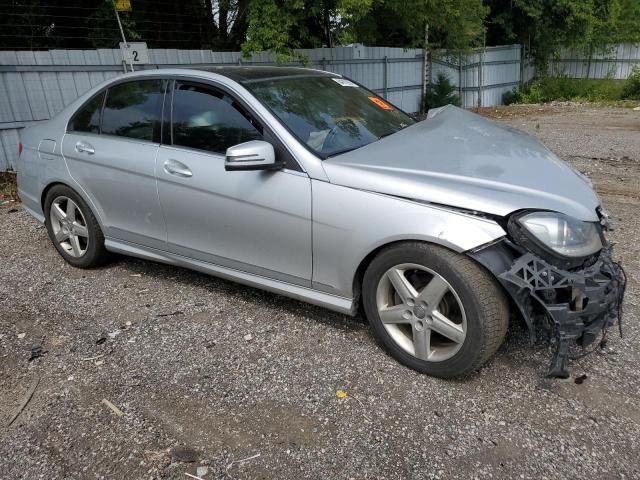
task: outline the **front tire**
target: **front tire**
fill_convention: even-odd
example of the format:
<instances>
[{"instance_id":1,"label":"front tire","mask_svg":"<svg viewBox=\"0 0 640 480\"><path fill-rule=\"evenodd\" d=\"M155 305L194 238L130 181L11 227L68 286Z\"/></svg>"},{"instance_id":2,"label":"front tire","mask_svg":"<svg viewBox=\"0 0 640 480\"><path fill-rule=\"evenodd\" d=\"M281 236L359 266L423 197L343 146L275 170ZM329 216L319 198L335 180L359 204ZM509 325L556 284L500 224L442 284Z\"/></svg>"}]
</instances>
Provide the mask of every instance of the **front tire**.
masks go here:
<instances>
[{"instance_id":1,"label":"front tire","mask_svg":"<svg viewBox=\"0 0 640 480\"><path fill-rule=\"evenodd\" d=\"M363 303L373 334L399 362L419 372L442 378L448 378L467 374L477 369L495 354L505 337L508 325L508 305L504 294L490 274L469 258L439 246L418 242L405 242L385 249L377 255L366 270L363 281Z\"/></svg>"},{"instance_id":2,"label":"front tire","mask_svg":"<svg viewBox=\"0 0 640 480\"><path fill-rule=\"evenodd\" d=\"M108 254L104 246L104 236L95 217L86 203L76 192L64 185L56 185L50 189L45 198L44 207L46 219L45 224L50 238L60 255L70 264L79 268L90 268L100 265L106 261Z\"/></svg>"}]
</instances>

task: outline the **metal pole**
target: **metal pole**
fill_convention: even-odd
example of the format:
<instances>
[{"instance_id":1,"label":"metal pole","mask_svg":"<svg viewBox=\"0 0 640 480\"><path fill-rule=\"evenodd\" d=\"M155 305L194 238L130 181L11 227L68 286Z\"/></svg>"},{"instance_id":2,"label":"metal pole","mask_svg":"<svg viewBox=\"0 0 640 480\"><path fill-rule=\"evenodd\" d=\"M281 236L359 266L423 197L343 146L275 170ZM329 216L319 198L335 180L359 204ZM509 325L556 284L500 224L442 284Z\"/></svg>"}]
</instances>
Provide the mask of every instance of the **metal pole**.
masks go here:
<instances>
[{"instance_id":1,"label":"metal pole","mask_svg":"<svg viewBox=\"0 0 640 480\"><path fill-rule=\"evenodd\" d=\"M125 49L125 50L128 49L128 45L125 36L123 28L120 20L118 11L114 2L114 9L117 21L121 34ZM130 66L132 73L134 70L133 64L130 58L129 61ZM125 57L123 60L126 61ZM123 56L124 58L124 53Z\"/></svg>"},{"instance_id":2,"label":"metal pole","mask_svg":"<svg viewBox=\"0 0 640 480\"><path fill-rule=\"evenodd\" d=\"M459 61L458 68L458 80L459 96L461 101L461 105L463 108L467 106L466 104L466 100L463 96L463 87L462 83L463 75L462 56L460 53L458 56L458 63Z\"/></svg>"},{"instance_id":3,"label":"metal pole","mask_svg":"<svg viewBox=\"0 0 640 480\"><path fill-rule=\"evenodd\" d=\"M384 58L384 73L383 71L384 76L383 80L384 80L383 88L384 94L383 94L385 99L387 99L388 95L388 58L386 55Z\"/></svg>"},{"instance_id":4,"label":"metal pole","mask_svg":"<svg viewBox=\"0 0 640 480\"><path fill-rule=\"evenodd\" d=\"M524 87L524 83L525 63L526 54L525 49L526 47L524 43L520 46L520 89L521 91Z\"/></svg>"},{"instance_id":5,"label":"metal pole","mask_svg":"<svg viewBox=\"0 0 640 480\"><path fill-rule=\"evenodd\" d=\"M429 26L426 22L425 29L425 34L423 54L423 64L422 99L422 104L420 109L421 113L425 113L425 105L427 89L427 86L430 82L431 71L429 61L428 37L429 33Z\"/></svg>"},{"instance_id":6,"label":"metal pole","mask_svg":"<svg viewBox=\"0 0 640 480\"><path fill-rule=\"evenodd\" d=\"M482 95L483 73L483 62L486 49L486 30L485 28L483 39L483 46L482 50L479 55L478 76L478 95L477 106L482 108Z\"/></svg>"}]
</instances>

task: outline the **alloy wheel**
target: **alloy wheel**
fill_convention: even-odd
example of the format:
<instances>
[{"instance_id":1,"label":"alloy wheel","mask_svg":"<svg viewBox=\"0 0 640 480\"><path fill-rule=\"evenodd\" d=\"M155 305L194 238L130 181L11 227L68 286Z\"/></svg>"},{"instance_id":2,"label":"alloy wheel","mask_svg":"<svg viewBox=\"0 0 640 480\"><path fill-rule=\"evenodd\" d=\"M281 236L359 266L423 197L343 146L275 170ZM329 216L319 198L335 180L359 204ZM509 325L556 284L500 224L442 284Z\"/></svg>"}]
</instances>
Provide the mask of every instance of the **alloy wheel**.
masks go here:
<instances>
[{"instance_id":1,"label":"alloy wheel","mask_svg":"<svg viewBox=\"0 0 640 480\"><path fill-rule=\"evenodd\" d=\"M463 305L458 295L449 283L435 271L418 264L407 263L394 266L385 272L379 282L376 294L376 300L379 317L389 335L402 349L419 359L431 362L441 362L453 357L461 348L465 340L467 332L467 322Z\"/></svg>"},{"instance_id":2,"label":"alloy wheel","mask_svg":"<svg viewBox=\"0 0 640 480\"><path fill-rule=\"evenodd\" d=\"M50 219L51 225L56 241L65 252L70 256L76 258L82 257L86 253L89 242L89 234L84 214L75 202L67 196L58 196L53 201L50 208Z\"/></svg>"}]
</instances>

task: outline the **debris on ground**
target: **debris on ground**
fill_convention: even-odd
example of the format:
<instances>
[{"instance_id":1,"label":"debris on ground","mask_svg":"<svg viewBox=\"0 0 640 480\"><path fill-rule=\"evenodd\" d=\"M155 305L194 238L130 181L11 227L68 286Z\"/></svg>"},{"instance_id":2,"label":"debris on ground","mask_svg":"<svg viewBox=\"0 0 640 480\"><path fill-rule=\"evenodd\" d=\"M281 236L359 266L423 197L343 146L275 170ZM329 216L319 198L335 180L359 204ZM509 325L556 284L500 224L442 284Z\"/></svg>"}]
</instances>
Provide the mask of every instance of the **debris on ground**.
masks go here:
<instances>
[{"instance_id":1,"label":"debris on ground","mask_svg":"<svg viewBox=\"0 0 640 480\"><path fill-rule=\"evenodd\" d=\"M199 457L198 452L194 449L187 446L180 445L172 448L170 452L171 456L176 460L180 462L189 463L193 463L197 461Z\"/></svg>"},{"instance_id":2,"label":"debris on ground","mask_svg":"<svg viewBox=\"0 0 640 480\"><path fill-rule=\"evenodd\" d=\"M107 352L105 353L91 357L83 358L79 359L82 361L92 361L97 360L112 352Z\"/></svg>"},{"instance_id":3,"label":"debris on ground","mask_svg":"<svg viewBox=\"0 0 640 480\"><path fill-rule=\"evenodd\" d=\"M575 384L581 384L589 377L585 374L583 374L575 378L575 381L574 379Z\"/></svg>"},{"instance_id":4,"label":"debris on ground","mask_svg":"<svg viewBox=\"0 0 640 480\"><path fill-rule=\"evenodd\" d=\"M49 352L46 350L44 350L42 346L38 345L31 348L31 355L28 360L30 362L47 354Z\"/></svg>"},{"instance_id":5,"label":"debris on ground","mask_svg":"<svg viewBox=\"0 0 640 480\"><path fill-rule=\"evenodd\" d=\"M196 470L196 475L200 477L204 476L208 473L209 469L209 467L207 466L198 466Z\"/></svg>"},{"instance_id":6,"label":"debris on ground","mask_svg":"<svg viewBox=\"0 0 640 480\"><path fill-rule=\"evenodd\" d=\"M116 415L120 417L124 415L124 412L117 407L111 402L107 399L103 397L102 402L102 403L112 410Z\"/></svg>"},{"instance_id":7,"label":"debris on ground","mask_svg":"<svg viewBox=\"0 0 640 480\"><path fill-rule=\"evenodd\" d=\"M173 316L182 315L185 313L181 311L175 311L175 312L159 314L155 315L158 317L166 317Z\"/></svg>"},{"instance_id":8,"label":"debris on ground","mask_svg":"<svg viewBox=\"0 0 640 480\"><path fill-rule=\"evenodd\" d=\"M31 385L25 394L21 403L17 410L8 423L7 427L11 426L30 401L31 400L36 389L40 381L40 377L35 377L31 384Z\"/></svg>"},{"instance_id":9,"label":"debris on ground","mask_svg":"<svg viewBox=\"0 0 640 480\"><path fill-rule=\"evenodd\" d=\"M195 475L193 475L189 473L185 472L184 475L185 475L196 480L204 480L201 476Z\"/></svg>"},{"instance_id":10,"label":"debris on ground","mask_svg":"<svg viewBox=\"0 0 640 480\"><path fill-rule=\"evenodd\" d=\"M261 456L261 453L260 453L255 454L255 455L238 460L234 461L227 465L226 470L228 471L233 465L237 464L241 464L246 462L257 458Z\"/></svg>"}]
</instances>

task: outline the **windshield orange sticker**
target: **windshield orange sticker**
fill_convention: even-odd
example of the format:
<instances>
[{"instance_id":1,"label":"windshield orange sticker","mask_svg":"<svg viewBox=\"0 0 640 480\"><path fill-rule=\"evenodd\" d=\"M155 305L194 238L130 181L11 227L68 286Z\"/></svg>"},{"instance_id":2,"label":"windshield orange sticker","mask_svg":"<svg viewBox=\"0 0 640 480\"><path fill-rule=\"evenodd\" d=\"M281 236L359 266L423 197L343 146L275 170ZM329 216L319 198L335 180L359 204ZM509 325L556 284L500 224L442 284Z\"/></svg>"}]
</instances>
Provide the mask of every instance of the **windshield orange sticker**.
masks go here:
<instances>
[{"instance_id":1,"label":"windshield orange sticker","mask_svg":"<svg viewBox=\"0 0 640 480\"><path fill-rule=\"evenodd\" d=\"M382 109L390 111L395 109L392 106L380 98L373 96L368 96L368 99Z\"/></svg>"}]
</instances>

